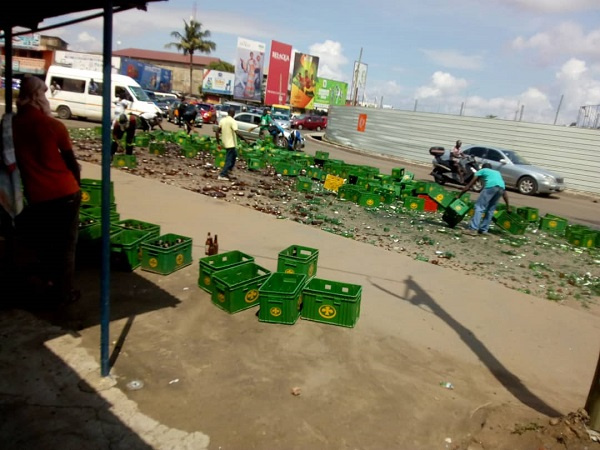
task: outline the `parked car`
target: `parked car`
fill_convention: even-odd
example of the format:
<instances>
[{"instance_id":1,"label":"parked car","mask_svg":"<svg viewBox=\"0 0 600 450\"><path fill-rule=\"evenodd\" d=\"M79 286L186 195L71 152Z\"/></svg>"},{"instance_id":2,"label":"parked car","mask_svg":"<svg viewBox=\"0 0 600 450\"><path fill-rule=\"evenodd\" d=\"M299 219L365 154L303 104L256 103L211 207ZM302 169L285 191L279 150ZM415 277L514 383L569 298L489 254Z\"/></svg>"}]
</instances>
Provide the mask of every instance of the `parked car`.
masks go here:
<instances>
[{"instance_id":1,"label":"parked car","mask_svg":"<svg viewBox=\"0 0 600 450\"><path fill-rule=\"evenodd\" d=\"M327 116L311 115L307 115L303 114L293 119L291 123L292 128L312 130L320 131L327 127Z\"/></svg>"},{"instance_id":2,"label":"parked car","mask_svg":"<svg viewBox=\"0 0 600 450\"><path fill-rule=\"evenodd\" d=\"M217 123L217 112L214 104L206 103L198 103L195 105L198 110L198 115L196 121L209 124L212 123Z\"/></svg>"},{"instance_id":3,"label":"parked car","mask_svg":"<svg viewBox=\"0 0 600 450\"><path fill-rule=\"evenodd\" d=\"M545 169L532 165L524 158L515 151L491 146L472 145L462 150L464 154L473 156L481 163L490 163L493 169L498 170L502 175L507 187L518 190L522 194L527 195L542 194L546 195L557 192L561 192L566 188L563 176Z\"/></svg>"},{"instance_id":4,"label":"parked car","mask_svg":"<svg viewBox=\"0 0 600 450\"><path fill-rule=\"evenodd\" d=\"M169 117L169 112L173 104L178 102L178 100L177 99L167 98L164 98L160 99L156 99L155 104L160 108L162 113L163 113L164 117Z\"/></svg>"},{"instance_id":5,"label":"parked car","mask_svg":"<svg viewBox=\"0 0 600 450\"><path fill-rule=\"evenodd\" d=\"M234 115L234 119L237 123L238 127L238 134L244 139L251 141L255 141L259 139L259 128L261 115L247 112L237 113L239 114ZM218 125L214 125L213 128L214 132L218 127ZM223 119L219 119L219 121Z\"/></svg>"}]
</instances>

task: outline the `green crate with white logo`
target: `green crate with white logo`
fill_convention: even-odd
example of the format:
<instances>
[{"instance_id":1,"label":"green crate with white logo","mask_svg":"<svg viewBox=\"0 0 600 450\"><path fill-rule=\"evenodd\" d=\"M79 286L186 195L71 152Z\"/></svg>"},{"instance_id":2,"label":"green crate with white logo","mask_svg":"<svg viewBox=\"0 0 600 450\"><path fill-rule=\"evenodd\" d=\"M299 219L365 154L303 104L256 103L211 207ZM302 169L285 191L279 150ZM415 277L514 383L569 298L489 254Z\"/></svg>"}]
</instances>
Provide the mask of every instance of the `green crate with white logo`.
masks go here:
<instances>
[{"instance_id":1,"label":"green crate with white logo","mask_svg":"<svg viewBox=\"0 0 600 450\"><path fill-rule=\"evenodd\" d=\"M223 270L242 264L255 261L253 257L237 250L221 253L215 255L207 256L199 260L199 269L198 286L205 291L211 294L214 290L214 284L212 278L213 274L219 270Z\"/></svg>"},{"instance_id":2,"label":"green crate with white logo","mask_svg":"<svg viewBox=\"0 0 600 450\"><path fill-rule=\"evenodd\" d=\"M405 208L411 211L424 211L425 207L425 199L416 197L408 196L403 199L404 200L403 204Z\"/></svg>"},{"instance_id":3,"label":"green crate with white logo","mask_svg":"<svg viewBox=\"0 0 600 450\"><path fill-rule=\"evenodd\" d=\"M380 199L379 194L378 194L374 192L362 192L358 200L358 204L362 206L369 207L378 207L381 203Z\"/></svg>"},{"instance_id":4,"label":"green crate with white logo","mask_svg":"<svg viewBox=\"0 0 600 450\"><path fill-rule=\"evenodd\" d=\"M362 291L362 286L358 285L316 278L314 278L308 282L303 291L303 304L301 314L302 319L340 326L347 327L354 327L360 315L360 307Z\"/></svg>"},{"instance_id":5,"label":"green crate with white logo","mask_svg":"<svg viewBox=\"0 0 600 450\"><path fill-rule=\"evenodd\" d=\"M568 220L564 218L549 214L544 215L540 220L539 228L547 232L558 235L563 235L567 228L568 224Z\"/></svg>"},{"instance_id":6,"label":"green crate with white logo","mask_svg":"<svg viewBox=\"0 0 600 450\"><path fill-rule=\"evenodd\" d=\"M318 249L297 245L293 245L279 252L278 257L277 271L280 272L296 274L305 274L309 279L315 276L317 272L317 266L319 251Z\"/></svg>"},{"instance_id":7,"label":"green crate with white logo","mask_svg":"<svg viewBox=\"0 0 600 450\"><path fill-rule=\"evenodd\" d=\"M171 233L159 236L142 242L141 247L142 256L141 261L141 266L142 270L160 274L167 275L192 264L192 238Z\"/></svg>"},{"instance_id":8,"label":"green crate with white logo","mask_svg":"<svg viewBox=\"0 0 600 450\"><path fill-rule=\"evenodd\" d=\"M150 142L149 147L149 153L155 155L164 155L166 150L165 151L165 146L164 142Z\"/></svg>"},{"instance_id":9,"label":"green crate with white logo","mask_svg":"<svg viewBox=\"0 0 600 450\"><path fill-rule=\"evenodd\" d=\"M521 217L528 222L538 222L540 218L539 214L539 210L537 208L529 207L519 207L516 209L516 213Z\"/></svg>"},{"instance_id":10,"label":"green crate with white logo","mask_svg":"<svg viewBox=\"0 0 600 450\"><path fill-rule=\"evenodd\" d=\"M259 288L269 276L272 272L252 262L247 262L229 268L217 271L213 274L212 279L214 286L211 298L213 304L229 313L234 313L248 309L259 305Z\"/></svg>"},{"instance_id":11,"label":"green crate with white logo","mask_svg":"<svg viewBox=\"0 0 600 450\"><path fill-rule=\"evenodd\" d=\"M307 280L306 275L297 273L286 273L278 271L270 274L263 284L259 287L259 301L260 307L258 317L259 321L264 322L290 325L295 324L301 313L303 302L302 292Z\"/></svg>"}]
</instances>

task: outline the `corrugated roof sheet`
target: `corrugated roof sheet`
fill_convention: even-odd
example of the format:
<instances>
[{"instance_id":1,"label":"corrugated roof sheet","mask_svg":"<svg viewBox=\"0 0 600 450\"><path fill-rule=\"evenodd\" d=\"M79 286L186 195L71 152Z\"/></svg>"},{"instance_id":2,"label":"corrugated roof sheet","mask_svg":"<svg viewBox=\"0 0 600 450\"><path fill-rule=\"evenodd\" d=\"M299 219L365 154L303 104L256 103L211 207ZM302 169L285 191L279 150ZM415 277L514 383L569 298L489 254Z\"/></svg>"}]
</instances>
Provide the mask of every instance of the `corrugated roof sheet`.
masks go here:
<instances>
[{"instance_id":1,"label":"corrugated roof sheet","mask_svg":"<svg viewBox=\"0 0 600 450\"><path fill-rule=\"evenodd\" d=\"M184 55L183 53L179 53L156 51L132 48L113 51L113 56L128 57L134 59L142 59L154 61L160 61L177 63L182 64L189 64L189 55ZM193 60L194 65L207 66L212 62L218 62L221 60L215 57L201 56L194 55Z\"/></svg>"}]
</instances>

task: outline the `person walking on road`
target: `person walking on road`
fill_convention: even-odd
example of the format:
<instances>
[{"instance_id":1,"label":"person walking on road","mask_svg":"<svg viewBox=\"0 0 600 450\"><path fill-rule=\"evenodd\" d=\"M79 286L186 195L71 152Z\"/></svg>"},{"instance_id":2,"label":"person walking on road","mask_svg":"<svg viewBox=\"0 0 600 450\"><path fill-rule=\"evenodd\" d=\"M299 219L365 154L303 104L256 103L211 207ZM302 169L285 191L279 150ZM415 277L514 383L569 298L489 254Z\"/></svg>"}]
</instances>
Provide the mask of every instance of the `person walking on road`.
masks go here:
<instances>
[{"instance_id":1,"label":"person walking on road","mask_svg":"<svg viewBox=\"0 0 600 450\"><path fill-rule=\"evenodd\" d=\"M471 180L460 192L459 198L465 193L474 185L478 178L482 178L484 182L484 188L480 193L474 208L474 214L465 233L470 235L487 234L497 205L502 196L507 206L508 213L510 210L509 200L505 188L505 184L500 172L491 168L491 164L485 163L480 170L476 172Z\"/></svg>"},{"instance_id":2,"label":"person walking on road","mask_svg":"<svg viewBox=\"0 0 600 450\"><path fill-rule=\"evenodd\" d=\"M236 145L237 147L237 133L238 127L237 122L232 118L235 114L235 109L231 108L228 111L228 115L220 121L219 125L216 131L216 138L219 142L219 138L227 152L224 166L218 177L218 180L227 181L229 180L228 175L230 171L234 168L237 156Z\"/></svg>"}]
</instances>

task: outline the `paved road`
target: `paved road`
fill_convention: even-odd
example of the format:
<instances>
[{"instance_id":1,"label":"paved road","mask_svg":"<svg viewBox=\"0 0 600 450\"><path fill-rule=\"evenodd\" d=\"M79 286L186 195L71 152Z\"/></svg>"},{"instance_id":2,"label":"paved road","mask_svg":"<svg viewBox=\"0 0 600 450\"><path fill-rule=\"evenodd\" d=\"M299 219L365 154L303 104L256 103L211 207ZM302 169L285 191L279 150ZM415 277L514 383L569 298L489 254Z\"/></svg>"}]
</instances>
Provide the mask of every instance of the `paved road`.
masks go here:
<instances>
[{"instance_id":1,"label":"paved road","mask_svg":"<svg viewBox=\"0 0 600 450\"><path fill-rule=\"evenodd\" d=\"M538 208L541 215L550 213L567 218L571 222L581 223L598 228L600 224L600 197L588 194L567 191L560 194L546 197L536 196L525 196L516 192L509 192L510 201L516 206L526 206ZM323 142L319 138L324 134L308 131L303 131L304 136L309 136L304 152L314 155L317 150L329 151L330 158L342 160L350 164L367 165L379 168L382 173L391 173L392 168L402 167L414 173L417 179L432 181L430 174L431 167L427 165L416 164L407 162L400 159L364 153ZM67 127L91 127L98 126L98 123L72 120L66 120ZM212 125L207 124L195 130L201 134L213 135ZM175 125L165 122L163 128L174 131L178 129ZM446 186L450 189L454 188Z\"/></svg>"}]
</instances>

